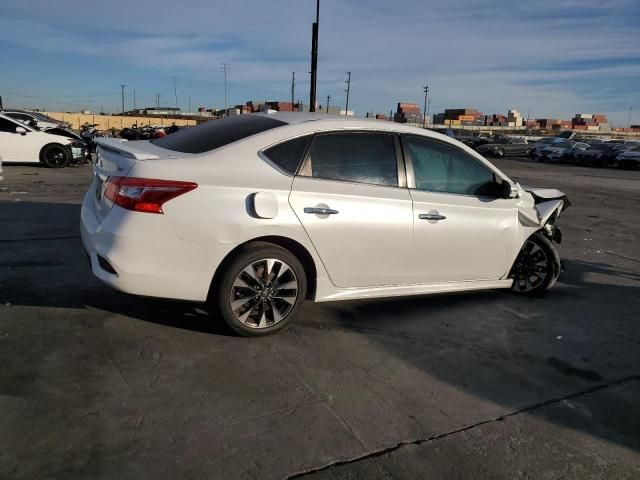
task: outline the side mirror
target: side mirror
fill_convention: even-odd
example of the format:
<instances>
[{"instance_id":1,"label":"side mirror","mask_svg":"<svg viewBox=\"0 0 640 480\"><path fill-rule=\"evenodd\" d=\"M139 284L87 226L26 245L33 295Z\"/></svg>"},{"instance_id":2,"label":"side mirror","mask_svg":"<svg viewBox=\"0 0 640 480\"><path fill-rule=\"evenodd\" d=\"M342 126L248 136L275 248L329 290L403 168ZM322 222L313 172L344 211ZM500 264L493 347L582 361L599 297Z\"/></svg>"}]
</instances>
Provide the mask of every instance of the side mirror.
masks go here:
<instances>
[{"instance_id":1,"label":"side mirror","mask_svg":"<svg viewBox=\"0 0 640 480\"><path fill-rule=\"evenodd\" d=\"M501 198L506 199L516 198L517 192L513 191L512 186L508 181L505 180L504 179L500 185L501 187Z\"/></svg>"},{"instance_id":2,"label":"side mirror","mask_svg":"<svg viewBox=\"0 0 640 480\"><path fill-rule=\"evenodd\" d=\"M24 127L18 126L17 126L15 130L15 132L20 134L21 135L26 135L27 131Z\"/></svg>"}]
</instances>

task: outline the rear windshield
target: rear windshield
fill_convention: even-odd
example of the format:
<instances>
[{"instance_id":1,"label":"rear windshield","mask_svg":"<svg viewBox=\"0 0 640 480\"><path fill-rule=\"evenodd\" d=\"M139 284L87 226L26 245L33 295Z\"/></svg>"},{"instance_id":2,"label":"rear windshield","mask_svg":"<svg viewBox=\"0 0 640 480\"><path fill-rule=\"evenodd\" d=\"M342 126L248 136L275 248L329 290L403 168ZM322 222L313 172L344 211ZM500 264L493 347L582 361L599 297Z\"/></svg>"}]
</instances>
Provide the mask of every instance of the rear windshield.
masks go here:
<instances>
[{"instance_id":1,"label":"rear windshield","mask_svg":"<svg viewBox=\"0 0 640 480\"><path fill-rule=\"evenodd\" d=\"M233 116L217 120L211 120L192 128L184 128L172 134L150 141L155 145L162 148L185 153L200 153L207 152L267 130L285 125L286 123L266 116L246 114L244 115Z\"/></svg>"}]
</instances>

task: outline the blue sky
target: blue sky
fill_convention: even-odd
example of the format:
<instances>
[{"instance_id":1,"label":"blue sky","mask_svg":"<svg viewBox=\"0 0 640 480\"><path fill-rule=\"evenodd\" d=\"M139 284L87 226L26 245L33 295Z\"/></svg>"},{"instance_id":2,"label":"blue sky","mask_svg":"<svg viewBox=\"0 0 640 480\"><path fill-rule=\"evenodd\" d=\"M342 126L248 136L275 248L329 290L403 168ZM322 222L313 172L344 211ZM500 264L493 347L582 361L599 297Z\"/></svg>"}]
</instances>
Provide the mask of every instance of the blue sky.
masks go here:
<instances>
[{"instance_id":1,"label":"blue sky","mask_svg":"<svg viewBox=\"0 0 640 480\"><path fill-rule=\"evenodd\" d=\"M446 108L475 107L487 113L504 113L511 107L533 117L569 118L576 112L606 113L615 125L627 125L629 109L633 105L634 123L640 123L640 0L433 1L427 0L321 0L319 74L318 97L324 102L328 94L332 104L345 104L345 72L352 71L351 107L362 116L366 111L387 112L399 101L422 103L422 85L430 85L431 114ZM308 102L310 33L315 10L315 0L190 0L166 2L159 0L93 2L70 0L1 0L0 5L0 92L7 105L69 110L90 109L120 110L120 84L126 84L126 107L132 107L132 92L135 87L138 106L155 104L155 92L160 92L162 105L174 105L173 78L177 77L178 103L186 110L190 94L192 106L222 107L224 95L220 61L232 64L228 86L230 105L251 99L288 100L291 72L297 72L296 98Z\"/></svg>"}]
</instances>

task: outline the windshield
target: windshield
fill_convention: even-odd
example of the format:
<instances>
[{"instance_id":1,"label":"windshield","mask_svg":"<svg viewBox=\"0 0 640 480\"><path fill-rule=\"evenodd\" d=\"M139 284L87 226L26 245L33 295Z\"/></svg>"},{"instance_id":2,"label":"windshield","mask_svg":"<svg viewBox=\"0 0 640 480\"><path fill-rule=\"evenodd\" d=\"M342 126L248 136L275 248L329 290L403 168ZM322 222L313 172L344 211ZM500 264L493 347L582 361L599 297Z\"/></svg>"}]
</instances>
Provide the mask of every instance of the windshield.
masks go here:
<instances>
[{"instance_id":1,"label":"windshield","mask_svg":"<svg viewBox=\"0 0 640 480\"><path fill-rule=\"evenodd\" d=\"M557 142L553 144L554 149L555 148L571 148L573 145L573 143L569 142Z\"/></svg>"},{"instance_id":2,"label":"windshield","mask_svg":"<svg viewBox=\"0 0 640 480\"><path fill-rule=\"evenodd\" d=\"M200 153L207 152L267 130L285 125L286 123L266 116L246 114L215 120L210 120L195 127L182 129L172 134L150 141L157 146L170 150L186 153Z\"/></svg>"}]
</instances>

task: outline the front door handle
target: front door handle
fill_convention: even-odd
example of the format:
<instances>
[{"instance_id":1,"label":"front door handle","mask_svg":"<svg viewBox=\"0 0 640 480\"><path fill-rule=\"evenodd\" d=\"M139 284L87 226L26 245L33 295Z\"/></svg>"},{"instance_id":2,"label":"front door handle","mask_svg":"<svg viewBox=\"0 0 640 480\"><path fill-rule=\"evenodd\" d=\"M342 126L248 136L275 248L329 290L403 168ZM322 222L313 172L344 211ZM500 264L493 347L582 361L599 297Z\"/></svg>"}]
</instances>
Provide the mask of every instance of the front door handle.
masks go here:
<instances>
[{"instance_id":1,"label":"front door handle","mask_svg":"<svg viewBox=\"0 0 640 480\"><path fill-rule=\"evenodd\" d=\"M325 215L330 215L337 214L340 212L338 211L333 209L320 207L305 207L304 209L304 213L312 214Z\"/></svg>"},{"instance_id":2,"label":"front door handle","mask_svg":"<svg viewBox=\"0 0 640 480\"><path fill-rule=\"evenodd\" d=\"M437 221L446 219L447 217L443 215L441 215L437 213L428 213L426 214L419 214L419 219L426 220L433 220Z\"/></svg>"}]
</instances>

